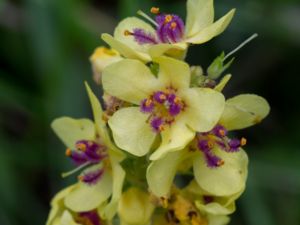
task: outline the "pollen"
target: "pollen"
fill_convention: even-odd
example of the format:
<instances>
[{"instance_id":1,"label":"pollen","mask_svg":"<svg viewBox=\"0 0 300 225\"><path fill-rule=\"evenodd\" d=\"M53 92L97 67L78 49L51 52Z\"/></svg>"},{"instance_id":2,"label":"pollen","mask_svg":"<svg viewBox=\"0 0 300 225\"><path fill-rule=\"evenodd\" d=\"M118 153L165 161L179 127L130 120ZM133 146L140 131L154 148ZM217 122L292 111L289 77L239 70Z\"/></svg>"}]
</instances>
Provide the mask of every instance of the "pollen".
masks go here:
<instances>
[{"instance_id":1,"label":"pollen","mask_svg":"<svg viewBox=\"0 0 300 225\"><path fill-rule=\"evenodd\" d=\"M174 100L174 103L179 104L183 103L182 102L181 97L180 99L177 95Z\"/></svg>"},{"instance_id":2,"label":"pollen","mask_svg":"<svg viewBox=\"0 0 300 225\"><path fill-rule=\"evenodd\" d=\"M172 30L175 30L177 26L177 23L176 22L172 22L170 26Z\"/></svg>"},{"instance_id":3,"label":"pollen","mask_svg":"<svg viewBox=\"0 0 300 225\"><path fill-rule=\"evenodd\" d=\"M125 36L130 36L134 34L128 30L125 30L124 33Z\"/></svg>"},{"instance_id":4,"label":"pollen","mask_svg":"<svg viewBox=\"0 0 300 225\"><path fill-rule=\"evenodd\" d=\"M153 101L151 99L147 99L145 103L146 108L147 107L151 106L151 105Z\"/></svg>"},{"instance_id":5,"label":"pollen","mask_svg":"<svg viewBox=\"0 0 300 225\"><path fill-rule=\"evenodd\" d=\"M218 167L219 166L225 165L223 164L225 163L224 160L219 160L217 163Z\"/></svg>"},{"instance_id":6,"label":"pollen","mask_svg":"<svg viewBox=\"0 0 300 225\"><path fill-rule=\"evenodd\" d=\"M219 133L220 135L224 137L226 133L225 130L221 129L220 128Z\"/></svg>"},{"instance_id":7,"label":"pollen","mask_svg":"<svg viewBox=\"0 0 300 225\"><path fill-rule=\"evenodd\" d=\"M84 177L85 176L80 175L77 177L79 181L83 181Z\"/></svg>"},{"instance_id":8,"label":"pollen","mask_svg":"<svg viewBox=\"0 0 300 225\"><path fill-rule=\"evenodd\" d=\"M165 18L165 23L168 23L172 21L173 20L173 16L171 15L166 15Z\"/></svg>"},{"instance_id":9,"label":"pollen","mask_svg":"<svg viewBox=\"0 0 300 225\"><path fill-rule=\"evenodd\" d=\"M245 138L241 138L241 141L240 139L241 146L245 146L247 143L247 139Z\"/></svg>"},{"instance_id":10,"label":"pollen","mask_svg":"<svg viewBox=\"0 0 300 225\"><path fill-rule=\"evenodd\" d=\"M65 154L65 155L69 157L70 155L71 157L72 152L70 148L67 148Z\"/></svg>"},{"instance_id":11,"label":"pollen","mask_svg":"<svg viewBox=\"0 0 300 225\"><path fill-rule=\"evenodd\" d=\"M152 7L150 11L152 14L159 14L160 12L160 8L156 7Z\"/></svg>"},{"instance_id":12,"label":"pollen","mask_svg":"<svg viewBox=\"0 0 300 225\"><path fill-rule=\"evenodd\" d=\"M84 152L85 150L86 152L87 146L83 143L77 143L76 146L77 149Z\"/></svg>"}]
</instances>

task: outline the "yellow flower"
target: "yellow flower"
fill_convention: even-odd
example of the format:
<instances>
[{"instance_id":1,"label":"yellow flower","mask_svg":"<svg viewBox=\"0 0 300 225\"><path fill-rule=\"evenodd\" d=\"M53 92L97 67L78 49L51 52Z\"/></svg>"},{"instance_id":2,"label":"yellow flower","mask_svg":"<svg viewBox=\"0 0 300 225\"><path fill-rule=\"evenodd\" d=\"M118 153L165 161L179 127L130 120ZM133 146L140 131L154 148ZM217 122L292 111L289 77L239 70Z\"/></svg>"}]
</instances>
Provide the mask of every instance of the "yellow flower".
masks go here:
<instances>
[{"instance_id":1,"label":"yellow flower","mask_svg":"<svg viewBox=\"0 0 300 225\"><path fill-rule=\"evenodd\" d=\"M96 83L99 84L101 83L101 76L103 71L105 67L115 62L122 60L122 58L118 52L112 49L110 49L103 47L97 47L94 52L90 58L91 64L92 62L93 74L93 78Z\"/></svg>"},{"instance_id":2,"label":"yellow flower","mask_svg":"<svg viewBox=\"0 0 300 225\"><path fill-rule=\"evenodd\" d=\"M122 225L145 225L149 224L152 215L155 207L154 206L151 202L150 195L142 190L135 187L131 187L123 193L119 203L118 210L118 214L120 218L121 224Z\"/></svg>"},{"instance_id":3,"label":"yellow flower","mask_svg":"<svg viewBox=\"0 0 300 225\"><path fill-rule=\"evenodd\" d=\"M215 196L229 196L238 193L245 188L245 183L247 178L248 164L248 158L246 153L241 147L245 145L246 139L229 139L227 136L227 131L246 128L259 122L268 115L270 108L267 102L264 98L251 94L244 94L228 99L225 105L225 109L217 125L211 131L203 133L197 133L196 139L184 150L179 152L172 152L158 160L151 163L148 168L147 173L147 179L150 190L157 196L168 196L175 175L182 163L188 165L187 169L193 166L195 179L200 187L205 191Z\"/></svg>"},{"instance_id":4,"label":"yellow flower","mask_svg":"<svg viewBox=\"0 0 300 225\"><path fill-rule=\"evenodd\" d=\"M189 44L201 44L210 40L224 31L230 22L234 14L235 10L233 9L224 16L215 22L214 21L214 13L213 0L187 0L187 10L186 25L178 15L170 14L160 13L158 8L152 8L151 12L156 14L155 21L148 16L141 12L139 13L151 22L155 28L149 24L135 17L129 17L120 22L116 28L114 33L114 37L108 34L103 34L101 38L113 48L118 50L125 58L138 59L144 61L151 61L151 57L156 57L166 53L168 55L177 58L184 58Z\"/></svg>"},{"instance_id":5,"label":"yellow flower","mask_svg":"<svg viewBox=\"0 0 300 225\"><path fill-rule=\"evenodd\" d=\"M74 212L68 208L66 206L64 202L66 197L74 190L78 184L74 185L70 186L61 191L57 194L56 195L51 202L51 207L52 207L47 220L46 225L110 225L112 224L108 221L104 221L100 216L98 212L98 208L90 211L82 212Z\"/></svg>"},{"instance_id":6,"label":"yellow flower","mask_svg":"<svg viewBox=\"0 0 300 225\"><path fill-rule=\"evenodd\" d=\"M64 205L75 212L83 212L92 210L104 203L111 197L110 202L103 208L101 217L107 219L111 219L116 212L117 208L118 200L121 195L125 173L119 163L123 160L124 156L114 145L110 139L108 131L105 123L102 119L103 114L101 106L97 98L93 93L86 83L87 92L89 96L93 111L95 123L88 119L74 119L67 117L58 118L52 122L52 127L55 132L68 148L66 153L78 167L74 170L77 171L83 168L83 171L79 177L80 183L70 191L64 200Z\"/></svg>"},{"instance_id":7,"label":"yellow flower","mask_svg":"<svg viewBox=\"0 0 300 225\"><path fill-rule=\"evenodd\" d=\"M147 66L137 60L126 59L107 67L103 73L103 88L107 93L120 99L134 104L134 106L120 109L109 119L108 123L112 131L113 137L117 146L136 156L143 156L149 152L156 136L159 134L162 139L160 146L154 152L149 159L153 160L157 160L170 151L178 151L183 149L195 136L195 132L205 132L211 130L217 123L224 109L225 102L224 97L221 93L208 88L190 88L190 67L184 62L163 56L153 59L159 66L159 72L157 77L153 75Z\"/></svg>"}]
</instances>

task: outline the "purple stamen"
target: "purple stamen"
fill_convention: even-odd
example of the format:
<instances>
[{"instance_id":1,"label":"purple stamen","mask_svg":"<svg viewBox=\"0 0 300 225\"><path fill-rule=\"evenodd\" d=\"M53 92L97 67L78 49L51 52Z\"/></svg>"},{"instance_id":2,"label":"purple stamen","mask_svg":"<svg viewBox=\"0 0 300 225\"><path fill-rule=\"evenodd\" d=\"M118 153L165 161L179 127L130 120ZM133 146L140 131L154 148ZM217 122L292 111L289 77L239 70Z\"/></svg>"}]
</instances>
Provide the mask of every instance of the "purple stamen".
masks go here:
<instances>
[{"instance_id":1,"label":"purple stamen","mask_svg":"<svg viewBox=\"0 0 300 225\"><path fill-rule=\"evenodd\" d=\"M241 148L241 144L240 140L236 139L231 139L228 143L228 144L230 148L226 150L229 152L235 152L239 151L240 146Z\"/></svg>"},{"instance_id":2,"label":"purple stamen","mask_svg":"<svg viewBox=\"0 0 300 225\"><path fill-rule=\"evenodd\" d=\"M224 161L222 159L215 155L211 152L205 152L204 154L207 166L211 168L216 168L224 164Z\"/></svg>"},{"instance_id":3,"label":"purple stamen","mask_svg":"<svg viewBox=\"0 0 300 225\"><path fill-rule=\"evenodd\" d=\"M161 104L163 104L165 102L166 98L167 98L165 93L161 91L157 91L159 92L155 92L153 96L153 99L157 102Z\"/></svg>"},{"instance_id":4,"label":"purple stamen","mask_svg":"<svg viewBox=\"0 0 300 225\"><path fill-rule=\"evenodd\" d=\"M220 138L222 138L228 135L226 134L228 133L226 129L221 125L218 125L214 127L212 131L213 134Z\"/></svg>"},{"instance_id":5,"label":"purple stamen","mask_svg":"<svg viewBox=\"0 0 300 225\"><path fill-rule=\"evenodd\" d=\"M79 220L78 222L89 220L87 221L90 222L86 224L95 225L101 225L101 220L97 212L95 211L90 211L88 212L83 212L79 213Z\"/></svg>"},{"instance_id":6,"label":"purple stamen","mask_svg":"<svg viewBox=\"0 0 300 225\"><path fill-rule=\"evenodd\" d=\"M133 31L132 35L133 35L136 42L141 45L146 44L156 44L158 43L155 37L152 33L144 31L145 30L138 28L137 28L133 29Z\"/></svg>"},{"instance_id":7,"label":"purple stamen","mask_svg":"<svg viewBox=\"0 0 300 225\"><path fill-rule=\"evenodd\" d=\"M146 113L150 113L152 112L154 108L154 104L152 100L148 99L143 99L145 100L142 100L140 107L141 112Z\"/></svg>"},{"instance_id":8,"label":"purple stamen","mask_svg":"<svg viewBox=\"0 0 300 225\"><path fill-rule=\"evenodd\" d=\"M104 169L99 169L97 170L92 171L88 172L87 172L84 174L80 176L79 177L80 181L81 181L87 184L92 185L96 184L100 179L102 176L104 172Z\"/></svg>"},{"instance_id":9,"label":"purple stamen","mask_svg":"<svg viewBox=\"0 0 300 225\"><path fill-rule=\"evenodd\" d=\"M89 160L85 153L77 151L71 151L69 156L72 160L75 165L78 166L79 166L87 162L88 160L89 162Z\"/></svg>"},{"instance_id":10,"label":"purple stamen","mask_svg":"<svg viewBox=\"0 0 300 225\"><path fill-rule=\"evenodd\" d=\"M209 196L205 195L203 196L204 204L208 204L213 202L214 201L214 197L213 196Z\"/></svg>"},{"instance_id":11,"label":"purple stamen","mask_svg":"<svg viewBox=\"0 0 300 225\"><path fill-rule=\"evenodd\" d=\"M183 39L184 33L184 23L180 17L176 15L172 15L168 14L166 15L159 15L156 17L156 21L158 24L157 30L157 34L159 39L162 43L174 43L179 42Z\"/></svg>"},{"instance_id":12,"label":"purple stamen","mask_svg":"<svg viewBox=\"0 0 300 225\"><path fill-rule=\"evenodd\" d=\"M198 141L198 146L199 150L200 150L205 153L208 153L212 148L212 147L208 140L202 140Z\"/></svg>"},{"instance_id":13,"label":"purple stamen","mask_svg":"<svg viewBox=\"0 0 300 225\"><path fill-rule=\"evenodd\" d=\"M151 125L154 131L155 132L159 133L160 132L163 130L163 122L162 118L156 117L157 118L153 118L151 121Z\"/></svg>"},{"instance_id":14,"label":"purple stamen","mask_svg":"<svg viewBox=\"0 0 300 225\"><path fill-rule=\"evenodd\" d=\"M172 103L169 107L169 111L170 115L174 116L178 115L181 111L181 106L175 103L173 105Z\"/></svg>"}]
</instances>

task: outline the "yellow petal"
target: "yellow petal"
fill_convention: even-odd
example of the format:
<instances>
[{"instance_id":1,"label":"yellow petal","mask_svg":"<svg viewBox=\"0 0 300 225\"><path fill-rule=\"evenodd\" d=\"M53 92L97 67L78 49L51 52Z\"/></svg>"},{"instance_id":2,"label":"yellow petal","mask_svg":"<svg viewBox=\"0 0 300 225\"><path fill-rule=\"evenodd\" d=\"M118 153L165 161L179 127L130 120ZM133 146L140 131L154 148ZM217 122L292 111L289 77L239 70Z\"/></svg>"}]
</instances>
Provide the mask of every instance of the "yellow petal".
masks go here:
<instances>
[{"instance_id":1,"label":"yellow petal","mask_svg":"<svg viewBox=\"0 0 300 225\"><path fill-rule=\"evenodd\" d=\"M96 208L109 198L112 192L112 178L110 173L109 175L109 171L105 171L103 175L99 181L96 184L90 185L80 182L74 190L65 198L65 206L76 212L81 212L88 211L92 210Z\"/></svg>"},{"instance_id":2,"label":"yellow petal","mask_svg":"<svg viewBox=\"0 0 300 225\"><path fill-rule=\"evenodd\" d=\"M187 8L186 29L186 36L189 37L200 31L213 23L214 17L214 11L213 0L188 0L187 3Z\"/></svg>"},{"instance_id":3,"label":"yellow petal","mask_svg":"<svg viewBox=\"0 0 300 225\"><path fill-rule=\"evenodd\" d=\"M195 132L188 128L185 123L185 119L184 121L182 117L180 118L179 118L168 128L161 133L162 141L162 142L159 148L155 150L153 154L150 156L150 160L157 160L163 158L168 152L183 150L187 145L195 136Z\"/></svg>"},{"instance_id":4,"label":"yellow petal","mask_svg":"<svg viewBox=\"0 0 300 225\"><path fill-rule=\"evenodd\" d=\"M169 192L171 187L173 183L173 180L177 171L177 168L182 161L184 157L184 151L180 151L178 152L173 152L169 153L164 157L158 160L152 162L149 166L147 170L147 175L146 175L149 188L152 193L158 197L168 197Z\"/></svg>"},{"instance_id":5,"label":"yellow petal","mask_svg":"<svg viewBox=\"0 0 300 225\"><path fill-rule=\"evenodd\" d=\"M91 120L87 119L75 119L68 117L62 117L54 120L51 125L52 128L57 135L68 148L74 149L75 147L75 143L80 140L94 140L95 138L95 126L93 122Z\"/></svg>"},{"instance_id":6,"label":"yellow petal","mask_svg":"<svg viewBox=\"0 0 300 225\"><path fill-rule=\"evenodd\" d=\"M233 76L230 74L228 74L224 76L219 83L214 89L215 90L221 92L222 92L224 88L227 84L231 78Z\"/></svg>"},{"instance_id":7,"label":"yellow petal","mask_svg":"<svg viewBox=\"0 0 300 225\"><path fill-rule=\"evenodd\" d=\"M208 225L225 225L229 223L230 222L230 218L228 216L218 215L208 215L208 221L209 221Z\"/></svg>"},{"instance_id":8,"label":"yellow petal","mask_svg":"<svg viewBox=\"0 0 300 225\"><path fill-rule=\"evenodd\" d=\"M140 111L139 107L129 107L118 110L108 121L110 127L112 131L113 137L117 146L134 155L138 156L142 156L148 153L155 138L156 134L152 130L150 126L146 121L148 119L148 115L144 114Z\"/></svg>"},{"instance_id":9,"label":"yellow petal","mask_svg":"<svg viewBox=\"0 0 300 225\"><path fill-rule=\"evenodd\" d=\"M124 43L115 39L115 38L108 34L105 33L101 35L101 38L112 48L117 49L119 53L123 55L125 58L136 59L146 62L151 61L151 59L149 55L145 53L141 52L138 51L132 48L131 48Z\"/></svg>"},{"instance_id":10,"label":"yellow petal","mask_svg":"<svg viewBox=\"0 0 300 225\"><path fill-rule=\"evenodd\" d=\"M148 67L139 61L129 59L125 59L110 66L109 66L104 70L102 80L104 89L107 93L120 99L126 101L133 103L138 105L144 99L150 96L154 90L156 90L160 86L157 79L152 74Z\"/></svg>"},{"instance_id":11,"label":"yellow petal","mask_svg":"<svg viewBox=\"0 0 300 225\"><path fill-rule=\"evenodd\" d=\"M114 151L114 154L119 156L120 160L122 160L124 156L124 154L118 149L115 146L110 139L108 132L108 130L106 124L103 119L103 111L100 103L98 99L92 91L87 82L85 82L85 84L88 94L90 101L92 107L93 115L95 122L97 132L99 135L101 139L105 144L111 151Z\"/></svg>"},{"instance_id":12,"label":"yellow petal","mask_svg":"<svg viewBox=\"0 0 300 225\"><path fill-rule=\"evenodd\" d=\"M64 198L72 191L75 186L73 185L64 189L55 195L51 202L51 207L52 207L47 220L46 225L52 225L54 220L59 217L60 217L65 208L64 203Z\"/></svg>"},{"instance_id":13,"label":"yellow petal","mask_svg":"<svg viewBox=\"0 0 300 225\"><path fill-rule=\"evenodd\" d=\"M235 9L233 9L224 16L217 21L211 25L201 30L201 31L186 39L186 42L196 44L201 44L206 42L210 40L216 36L222 33L227 27L231 21L235 12Z\"/></svg>"},{"instance_id":14,"label":"yellow petal","mask_svg":"<svg viewBox=\"0 0 300 225\"><path fill-rule=\"evenodd\" d=\"M170 86L176 89L183 88L188 88L190 84L190 69L188 64L182 61L177 60L169 57L163 56L155 58L154 57L153 61L158 63L159 65L159 71L158 78L160 82L164 84L165 87L170 87Z\"/></svg>"},{"instance_id":15,"label":"yellow petal","mask_svg":"<svg viewBox=\"0 0 300 225\"><path fill-rule=\"evenodd\" d=\"M119 215L122 221L123 221L127 224L134 224L139 225L146 224L151 221L150 220L151 217L154 210L154 205L151 203L149 194L137 188L133 187L132 187L125 192L124 192L120 200L118 209Z\"/></svg>"},{"instance_id":16,"label":"yellow petal","mask_svg":"<svg viewBox=\"0 0 300 225\"><path fill-rule=\"evenodd\" d=\"M216 125L220 118L223 112L225 104L225 98L221 93L208 88L192 88L185 90L181 93L187 105L185 115L187 123L194 131L202 132L206 132L212 129Z\"/></svg>"},{"instance_id":17,"label":"yellow petal","mask_svg":"<svg viewBox=\"0 0 300 225\"><path fill-rule=\"evenodd\" d=\"M124 35L125 31L134 32L132 31L136 28L143 29L145 32L155 34L155 31L151 25L138 18L134 17L128 17L121 21L116 28L114 32L114 38L119 41L125 44L132 49L136 50L137 51L147 53L149 45L141 45L135 41L133 36L131 35Z\"/></svg>"},{"instance_id":18,"label":"yellow petal","mask_svg":"<svg viewBox=\"0 0 300 225\"><path fill-rule=\"evenodd\" d=\"M263 98L259 96L251 94L242 94L227 100L224 112L221 117L220 122L224 127L229 130L233 130L242 129L256 124L260 122L268 115L270 111L270 107L267 101Z\"/></svg>"},{"instance_id":19,"label":"yellow petal","mask_svg":"<svg viewBox=\"0 0 300 225\"><path fill-rule=\"evenodd\" d=\"M122 193L123 184L125 177L125 172L118 162L118 159L116 159L113 157L111 157L112 169L113 182L112 191L112 197L108 205L105 206L101 213L101 218L105 219L106 220L110 220L113 218L117 211L118 203Z\"/></svg>"},{"instance_id":20,"label":"yellow petal","mask_svg":"<svg viewBox=\"0 0 300 225\"><path fill-rule=\"evenodd\" d=\"M149 54L150 54L152 58L158 57L164 55L181 60L182 60L185 58L187 51L188 45L185 43L167 44L163 43L165 44L157 44L150 46L149 47Z\"/></svg>"},{"instance_id":21,"label":"yellow petal","mask_svg":"<svg viewBox=\"0 0 300 225\"><path fill-rule=\"evenodd\" d=\"M241 148L239 152L231 153L226 152L218 148L214 148L214 153L224 161L224 165L217 168L209 168L206 164L203 154L199 154L194 160L194 172L195 178L198 184L202 189L215 196L228 196L236 194L244 189L247 176L248 158L246 153Z\"/></svg>"},{"instance_id":22,"label":"yellow petal","mask_svg":"<svg viewBox=\"0 0 300 225\"><path fill-rule=\"evenodd\" d=\"M97 132L102 139L104 139L105 142L109 141L109 137L107 129L106 124L103 119L103 111L100 103L98 99L93 92L89 86L87 82L85 82L86 90L87 90L90 101L92 108L93 114Z\"/></svg>"},{"instance_id":23,"label":"yellow petal","mask_svg":"<svg viewBox=\"0 0 300 225\"><path fill-rule=\"evenodd\" d=\"M66 210L65 210L61 218L59 225L81 225L77 223L76 223L72 216L72 214Z\"/></svg>"}]
</instances>

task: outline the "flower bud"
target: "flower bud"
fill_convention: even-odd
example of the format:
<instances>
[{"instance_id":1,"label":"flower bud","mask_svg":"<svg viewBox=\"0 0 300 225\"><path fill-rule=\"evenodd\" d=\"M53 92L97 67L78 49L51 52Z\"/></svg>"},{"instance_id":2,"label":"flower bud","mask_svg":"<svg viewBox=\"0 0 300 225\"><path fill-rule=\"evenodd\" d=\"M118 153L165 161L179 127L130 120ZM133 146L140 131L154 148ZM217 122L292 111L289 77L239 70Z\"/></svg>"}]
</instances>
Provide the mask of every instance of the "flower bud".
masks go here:
<instances>
[{"instance_id":1,"label":"flower bud","mask_svg":"<svg viewBox=\"0 0 300 225\"><path fill-rule=\"evenodd\" d=\"M120 200L118 210L119 215L122 221L126 224L142 225L148 223L151 217L154 210L154 206L150 201L150 196L145 192L137 188L133 187L132 187L125 192L124 192Z\"/></svg>"},{"instance_id":2,"label":"flower bud","mask_svg":"<svg viewBox=\"0 0 300 225\"><path fill-rule=\"evenodd\" d=\"M112 49L110 49L103 47L100 47L96 48L93 54L90 58L90 60L92 64L93 73L93 77L94 81L98 84L101 84L101 74L105 67L113 63L120 61L122 58L118 52Z\"/></svg>"},{"instance_id":3,"label":"flower bud","mask_svg":"<svg viewBox=\"0 0 300 225\"><path fill-rule=\"evenodd\" d=\"M234 58L232 58L229 62L224 65L225 57L225 55L223 51L222 54L216 58L208 68L207 70L208 76L208 78L212 79L216 79L219 78L222 73L231 65L234 60Z\"/></svg>"}]
</instances>

